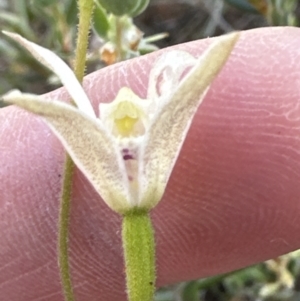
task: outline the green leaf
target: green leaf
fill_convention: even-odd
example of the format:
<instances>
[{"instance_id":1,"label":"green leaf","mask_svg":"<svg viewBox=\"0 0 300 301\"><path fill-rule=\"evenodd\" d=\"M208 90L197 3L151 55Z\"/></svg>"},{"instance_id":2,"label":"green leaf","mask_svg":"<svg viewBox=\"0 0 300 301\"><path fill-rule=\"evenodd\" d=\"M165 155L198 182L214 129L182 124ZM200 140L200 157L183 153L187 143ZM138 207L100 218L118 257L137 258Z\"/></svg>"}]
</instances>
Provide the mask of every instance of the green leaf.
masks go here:
<instances>
[{"instance_id":1,"label":"green leaf","mask_svg":"<svg viewBox=\"0 0 300 301\"><path fill-rule=\"evenodd\" d=\"M20 23L22 23L22 19L21 21L20 16L16 15L16 14L5 11L6 12L0 12L0 21L2 21L4 22L12 28L20 28Z\"/></svg>"},{"instance_id":2,"label":"green leaf","mask_svg":"<svg viewBox=\"0 0 300 301\"><path fill-rule=\"evenodd\" d=\"M24 21L19 15L5 11L6 12L0 12L0 22L3 22L5 25L5 29L12 31L17 32L28 38L32 40L35 40L35 36L31 29L30 29Z\"/></svg>"},{"instance_id":3,"label":"green leaf","mask_svg":"<svg viewBox=\"0 0 300 301\"><path fill-rule=\"evenodd\" d=\"M102 7L110 13L111 13L117 16L127 15L132 16L132 15L136 15L146 7L150 0L101 0L96 0Z\"/></svg>"},{"instance_id":4,"label":"green leaf","mask_svg":"<svg viewBox=\"0 0 300 301\"><path fill-rule=\"evenodd\" d=\"M199 291L198 286L199 286L197 281L189 281L191 282L187 282L182 292L182 300L185 301L198 301L199 299Z\"/></svg>"},{"instance_id":5,"label":"green leaf","mask_svg":"<svg viewBox=\"0 0 300 301\"><path fill-rule=\"evenodd\" d=\"M56 3L60 1L56 0L31 0L31 3L30 4L34 6L44 7L56 4L58 4Z\"/></svg>"},{"instance_id":6,"label":"green leaf","mask_svg":"<svg viewBox=\"0 0 300 301\"><path fill-rule=\"evenodd\" d=\"M144 0L140 1L139 5L132 11L131 12L129 15L132 17L134 17L140 14L146 9L149 4L150 0Z\"/></svg>"},{"instance_id":7,"label":"green leaf","mask_svg":"<svg viewBox=\"0 0 300 301\"><path fill-rule=\"evenodd\" d=\"M248 2L247 0L225 0L228 4L232 5L244 11L252 13L258 13L258 12L253 5Z\"/></svg>"},{"instance_id":8,"label":"green leaf","mask_svg":"<svg viewBox=\"0 0 300 301\"><path fill-rule=\"evenodd\" d=\"M77 23L78 17L78 9L77 5L76 0L70 0L66 3L65 8L66 20L69 25L73 25Z\"/></svg>"},{"instance_id":9,"label":"green leaf","mask_svg":"<svg viewBox=\"0 0 300 301\"><path fill-rule=\"evenodd\" d=\"M105 38L107 35L109 28L109 23L107 14L105 11L97 1L95 1L95 6L93 16L93 28L98 35L103 38Z\"/></svg>"},{"instance_id":10,"label":"green leaf","mask_svg":"<svg viewBox=\"0 0 300 301\"><path fill-rule=\"evenodd\" d=\"M142 45L142 46L138 48L139 54L142 55L148 54L155 51L159 50L159 49L156 45L148 44L146 45Z\"/></svg>"}]
</instances>

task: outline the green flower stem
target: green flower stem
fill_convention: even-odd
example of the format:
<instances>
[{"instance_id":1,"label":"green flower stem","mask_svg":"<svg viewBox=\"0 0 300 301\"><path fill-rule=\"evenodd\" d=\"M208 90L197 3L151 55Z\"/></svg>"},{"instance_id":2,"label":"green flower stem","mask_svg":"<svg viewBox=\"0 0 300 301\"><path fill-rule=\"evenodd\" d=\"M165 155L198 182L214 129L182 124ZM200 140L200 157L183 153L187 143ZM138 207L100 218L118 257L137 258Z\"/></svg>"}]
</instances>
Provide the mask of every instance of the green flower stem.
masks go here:
<instances>
[{"instance_id":1,"label":"green flower stem","mask_svg":"<svg viewBox=\"0 0 300 301\"><path fill-rule=\"evenodd\" d=\"M75 299L71 279L70 272L68 248L69 232L70 205L71 201L72 187L72 181L75 165L69 155L67 153L65 161L62 189L62 193L60 202L58 236L58 261L61 279L64 295L66 301L74 301ZM79 0L78 4L79 8L79 17L78 36L75 55L74 72L79 82L82 82L85 73L86 57L88 42L90 24L93 8L93 0Z\"/></svg>"},{"instance_id":2,"label":"green flower stem","mask_svg":"<svg viewBox=\"0 0 300 301\"><path fill-rule=\"evenodd\" d=\"M150 217L148 212L136 209L127 213L123 216L122 229L122 237L125 263L127 287L128 301L152 301L154 296L155 288L156 271L155 268L155 250L154 233Z\"/></svg>"},{"instance_id":3,"label":"green flower stem","mask_svg":"<svg viewBox=\"0 0 300 301\"><path fill-rule=\"evenodd\" d=\"M77 42L75 56L74 68L74 72L80 82L82 82L85 73L86 61L86 56L88 44L88 40L91 21L94 4L94 0L78 0L79 16L79 22L78 29Z\"/></svg>"},{"instance_id":4,"label":"green flower stem","mask_svg":"<svg viewBox=\"0 0 300 301\"><path fill-rule=\"evenodd\" d=\"M116 52L117 62L122 61L123 59L122 41L122 26L120 18L121 17L115 16L115 24L116 46Z\"/></svg>"},{"instance_id":5,"label":"green flower stem","mask_svg":"<svg viewBox=\"0 0 300 301\"><path fill-rule=\"evenodd\" d=\"M74 169L74 164L72 160L67 153L64 166L64 172L62 188L62 193L61 197L60 204L58 227L58 261L60 273L60 276L64 293L65 301L74 301L75 299L72 286L70 274L69 258L68 249L69 228L70 204L72 188L72 180Z\"/></svg>"}]
</instances>

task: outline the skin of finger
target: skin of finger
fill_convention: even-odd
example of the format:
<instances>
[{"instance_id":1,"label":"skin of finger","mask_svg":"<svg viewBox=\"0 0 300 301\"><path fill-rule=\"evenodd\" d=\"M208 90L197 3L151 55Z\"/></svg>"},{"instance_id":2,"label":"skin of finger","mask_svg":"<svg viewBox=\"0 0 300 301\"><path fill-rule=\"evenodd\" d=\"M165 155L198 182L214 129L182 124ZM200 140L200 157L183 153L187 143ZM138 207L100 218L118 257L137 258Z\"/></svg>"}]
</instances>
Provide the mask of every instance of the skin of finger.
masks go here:
<instances>
[{"instance_id":1,"label":"skin of finger","mask_svg":"<svg viewBox=\"0 0 300 301\"><path fill-rule=\"evenodd\" d=\"M267 28L244 32L230 59L212 86L196 115L162 201L151 213L156 234L158 285L207 276L230 271L271 258L300 247L299 221L300 211L300 118L300 30L295 28ZM0 110L1 167L0 172L0 298L12 301L38 300L57 301L63 300L58 274L56 252L57 222L60 187L64 154L62 147L41 119L19 109L11 107ZM72 274L77 300L125 300L124 270L120 234L121 219L106 206L80 172L75 170L70 231L70 250ZM145 96L149 71L159 52L98 71L87 77L84 86L97 111L98 103L112 100L121 86L129 86L140 96ZM176 46L197 56L201 54L212 39L208 39ZM50 94L53 99L68 99L67 94L61 89Z\"/></svg>"}]
</instances>

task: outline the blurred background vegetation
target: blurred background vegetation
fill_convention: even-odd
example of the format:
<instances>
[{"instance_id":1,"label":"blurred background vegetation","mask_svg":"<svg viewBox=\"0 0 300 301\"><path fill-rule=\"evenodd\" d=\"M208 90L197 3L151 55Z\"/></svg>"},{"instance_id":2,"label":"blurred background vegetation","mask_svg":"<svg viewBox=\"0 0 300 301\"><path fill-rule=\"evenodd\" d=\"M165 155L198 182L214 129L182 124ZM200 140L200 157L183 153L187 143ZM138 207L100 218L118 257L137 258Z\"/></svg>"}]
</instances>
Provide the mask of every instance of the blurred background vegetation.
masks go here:
<instances>
[{"instance_id":1,"label":"blurred background vegetation","mask_svg":"<svg viewBox=\"0 0 300 301\"><path fill-rule=\"evenodd\" d=\"M130 52L120 59L124 59L156 50L156 46L161 48L172 45L210 36L215 36L235 30L240 30L273 25L288 25L295 26L299 25L300 6L298 0L151 0L148 6L141 14L134 18L134 25L129 17L123 21L126 30L125 34ZM72 65L76 34L77 14L76 0L0 0L0 29L17 32L28 39L54 51ZM23 49L0 33L0 95L14 88L19 89L24 92L45 93L59 86L57 79L44 67L38 63ZM114 35L111 17L108 17L98 3L94 18L94 28L90 44L88 60L88 73L89 73L115 61L112 51Z\"/></svg>"},{"instance_id":2,"label":"blurred background vegetation","mask_svg":"<svg viewBox=\"0 0 300 301\"><path fill-rule=\"evenodd\" d=\"M300 26L300 0L149 0L139 0L145 4L145 8L125 16L117 17L108 13L101 4L110 3L105 0L95 0L96 6L87 62L87 73L97 70L107 65L172 45L211 36L215 36L235 30L242 30L267 26ZM160 289L156 295L156 301L300 301L300 252L297 251L258 265L228 274L183 283ZM70 65L72 65L76 35L77 13L76 0L0 0L0 29L16 32L30 40L54 51ZM28 53L12 41L0 33L0 95L12 89L39 94L45 93L60 86L58 79L44 67L33 59ZM123 33L118 37L118 23Z\"/></svg>"}]
</instances>

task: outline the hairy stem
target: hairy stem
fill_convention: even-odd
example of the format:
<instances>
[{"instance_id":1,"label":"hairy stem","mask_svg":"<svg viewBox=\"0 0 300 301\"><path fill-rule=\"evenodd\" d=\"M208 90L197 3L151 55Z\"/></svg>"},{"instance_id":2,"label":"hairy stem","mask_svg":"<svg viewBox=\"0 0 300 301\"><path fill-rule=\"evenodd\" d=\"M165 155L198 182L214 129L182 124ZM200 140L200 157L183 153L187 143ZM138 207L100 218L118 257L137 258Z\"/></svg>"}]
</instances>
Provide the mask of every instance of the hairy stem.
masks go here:
<instances>
[{"instance_id":1,"label":"hairy stem","mask_svg":"<svg viewBox=\"0 0 300 301\"><path fill-rule=\"evenodd\" d=\"M155 288L155 248L154 233L150 217L148 212L139 210L134 210L123 216L122 229L122 236L126 274L128 301L152 301L154 296Z\"/></svg>"},{"instance_id":2,"label":"hairy stem","mask_svg":"<svg viewBox=\"0 0 300 301\"><path fill-rule=\"evenodd\" d=\"M75 301L71 280L70 273L69 259L68 248L69 228L70 204L72 188L72 179L74 168L74 164L72 160L67 153L64 166L64 172L62 189L61 202L60 200L58 239L58 261L60 273L60 276L63 288L65 300L68 301Z\"/></svg>"},{"instance_id":3,"label":"hairy stem","mask_svg":"<svg viewBox=\"0 0 300 301\"><path fill-rule=\"evenodd\" d=\"M60 202L58 236L58 261L61 281L62 283L64 295L66 301L75 301L73 289L71 280L70 271L68 247L69 235L69 225L70 211L72 188L72 181L74 169L75 166L72 160L68 154L66 155L62 188L62 193ZM74 72L78 80L82 82L85 73L86 57L90 24L93 8L93 0L78 0L79 14L79 18L78 33L75 56L74 67Z\"/></svg>"},{"instance_id":4,"label":"hairy stem","mask_svg":"<svg viewBox=\"0 0 300 301\"><path fill-rule=\"evenodd\" d=\"M80 82L82 82L85 73L86 61L86 56L88 44L88 40L91 21L92 14L94 6L93 0L78 0L79 14L79 21L77 38L77 42L75 56L74 68L74 72Z\"/></svg>"}]
</instances>

